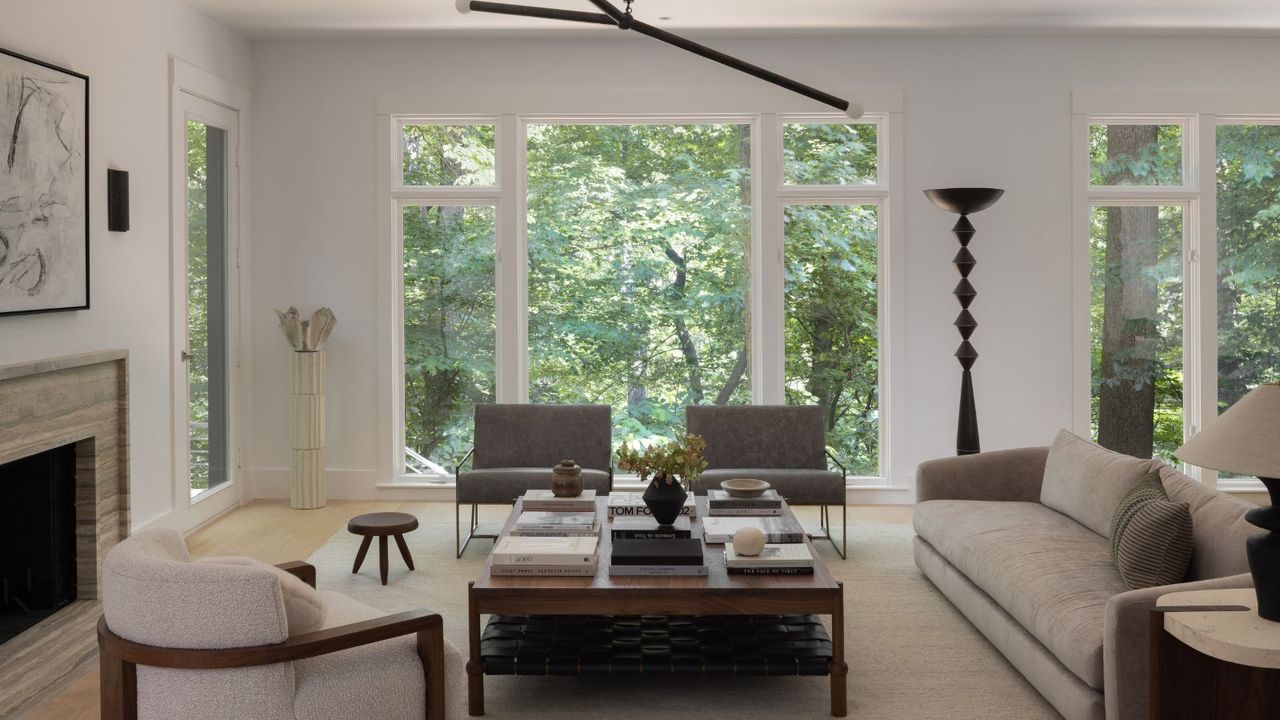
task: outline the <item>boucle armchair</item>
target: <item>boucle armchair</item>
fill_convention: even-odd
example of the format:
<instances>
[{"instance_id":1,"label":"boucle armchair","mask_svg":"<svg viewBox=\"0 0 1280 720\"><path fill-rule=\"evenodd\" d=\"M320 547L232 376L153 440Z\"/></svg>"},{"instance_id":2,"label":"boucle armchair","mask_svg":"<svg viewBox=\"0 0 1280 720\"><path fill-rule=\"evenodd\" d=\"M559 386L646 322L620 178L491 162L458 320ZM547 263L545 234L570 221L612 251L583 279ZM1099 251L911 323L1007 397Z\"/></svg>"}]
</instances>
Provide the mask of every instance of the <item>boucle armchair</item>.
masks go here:
<instances>
[{"instance_id":1,"label":"boucle armchair","mask_svg":"<svg viewBox=\"0 0 1280 720\"><path fill-rule=\"evenodd\" d=\"M274 567L234 558L192 563L180 533L153 529L124 540L109 552L103 566L103 616L99 623L102 719L187 720L318 720L374 717L384 720L444 720L446 646L441 617L423 610L387 615L339 594L314 591L315 569L303 562L276 566L293 577L284 576ZM290 633L289 619L321 629Z\"/></svg>"},{"instance_id":2,"label":"boucle armchair","mask_svg":"<svg viewBox=\"0 0 1280 720\"><path fill-rule=\"evenodd\" d=\"M550 489L552 466L566 459L574 459L581 468L582 488L596 490L598 495L609 494L613 480L611 407L603 405L483 404L474 408L474 446L455 467L455 526L456 554L460 558L472 538L496 539L495 535L478 533L478 504L510 505L528 489ZM470 520L465 539L461 533L460 510L461 505L470 505ZM462 469L470 460L471 470Z\"/></svg>"}]
</instances>

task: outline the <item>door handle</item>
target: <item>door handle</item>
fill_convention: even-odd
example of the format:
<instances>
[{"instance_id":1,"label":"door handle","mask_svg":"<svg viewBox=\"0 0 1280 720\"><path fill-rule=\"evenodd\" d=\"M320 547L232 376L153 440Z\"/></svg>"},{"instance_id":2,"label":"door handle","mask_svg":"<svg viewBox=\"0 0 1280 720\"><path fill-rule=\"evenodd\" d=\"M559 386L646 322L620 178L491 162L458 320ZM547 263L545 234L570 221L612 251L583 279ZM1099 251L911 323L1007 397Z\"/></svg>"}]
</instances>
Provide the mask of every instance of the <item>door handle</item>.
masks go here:
<instances>
[{"instance_id":1,"label":"door handle","mask_svg":"<svg viewBox=\"0 0 1280 720\"><path fill-rule=\"evenodd\" d=\"M193 356L190 352L186 350L181 350L180 355L181 361L185 362L189 362L193 357Z\"/></svg>"}]
</instances>

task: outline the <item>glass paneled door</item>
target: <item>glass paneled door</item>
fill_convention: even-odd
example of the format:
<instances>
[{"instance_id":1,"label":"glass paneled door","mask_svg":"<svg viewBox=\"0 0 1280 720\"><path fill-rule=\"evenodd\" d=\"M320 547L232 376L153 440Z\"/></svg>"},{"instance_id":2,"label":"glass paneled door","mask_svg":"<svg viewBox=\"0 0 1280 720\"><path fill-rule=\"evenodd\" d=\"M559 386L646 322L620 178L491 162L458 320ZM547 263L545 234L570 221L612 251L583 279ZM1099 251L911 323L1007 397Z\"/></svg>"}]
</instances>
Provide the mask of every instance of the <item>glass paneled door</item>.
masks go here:
<instances>
[{"instance_id":1,"label":"glass paneled door","mask_svg":"<svg viewBox=\"0 0 1280 720\"><path fill-rule=\"evenodd\" d=\"M229 438L231 397L230 386L234 237L237 112L181 92L182 118L175 117L176 154L180 149L181 175L175 178L182 199L176 208L183 216L174 238L176 373L175 440L180 487L194 503L231 482L232 452Z\"/></svg>"}]
</instances>

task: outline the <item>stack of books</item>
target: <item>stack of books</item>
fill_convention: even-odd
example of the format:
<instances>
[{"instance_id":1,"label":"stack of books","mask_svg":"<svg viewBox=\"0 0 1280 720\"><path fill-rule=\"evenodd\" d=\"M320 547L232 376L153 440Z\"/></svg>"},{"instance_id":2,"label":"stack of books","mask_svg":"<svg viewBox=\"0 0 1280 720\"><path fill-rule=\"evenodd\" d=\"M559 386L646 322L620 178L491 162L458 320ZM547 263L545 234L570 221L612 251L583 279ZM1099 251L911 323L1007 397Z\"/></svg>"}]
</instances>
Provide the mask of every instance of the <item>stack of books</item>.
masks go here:
<instances>
[{"instance_id":1,"label":"stack of books","mask_svg":"<svg viewBox=\"0 0 1280 720\"><path fill-rule=\"evenodd\" d=\"M804 543L806 534L797 520L790 516L743 517L739 516L711 516L703 520L704 537L707 544L722 544L731 542L734 534L738 529L747 526L754 526L763 531L766 537L766 543L780 544L791 543Z\"/></svg>"},{"instance_id":2,"label":"stack of books","mask_svg":"<svg viewBox=\"0 0 1280 720\"><path fill-rule=\"evenodd\" d=\"M725 491L712 489L708 491L708 514L712 516L777 516L782 514L783 500L776 490L771 489L766 491L760 496L752 498L742 498L734 497Z\"/></svg>"},{"instance_id":3,"label":"stack of books","mask_svg":"<svg viewBox=\"0 0 1280 720\"><path fill-rule=\"evenodd\" d=\"M665 539L620 539L613 541L609 575L615 576L708 576L708 568L705 559L702 542L696 538L669 538Z\"/></svg>"},{"instance_id":4,"label":"stack of books","mask_svg":"<svg viewBox=\"0 0 1280 720\"><path fill-rule=\"evenodd\" d=\"M524 537L507 535L498 539L491 556L491 575L499 576L594 576L598 567L597 550L598 537Z\"/></svg>"},{"instance_id":5,"label":"stack of books","mask_svg":"<svg viewBox=\"0 0 1280 720\"><path fill-rule=\"evenodd\" d=\"M788 575L814 575L814 560L806 543L779 544L767 544L758 556L738 556L731 542L726 544L725 553L727 572L731 574Z\"/></svg>"},{"instance_id":6,"label":"stack of books","mask_svg":"<svg viewBox=\"0 0 1280 720\"><path fill-rule=\"evenodd\" d=\"M526 491L522 497L522 510L529 511L576 512L594 512L596 508L596 491L592 489L584 490L578 497L556 497L551 490L541 489L532 489Z\"/></svg>"},{"instance_id":7,"label":"stack of books","mask_svg":"<svg viewBox=\"0 0 1280 720\"><path fill-rule=\"evenodd\" d=\"M509 532L510 536L529 537L599 537L600 523L595 511L586 512L530 511L526 510L521 512L514 526Z\"/></svg>"},{"instance_id":8,"label":"stack of books","mask_svg":"<svg viewBox=\"0 0 1280 720\"><path fill-rule=\"evenodd\" d=\"M649 517L651 512L643 500L643 493L635 492L614 492L609 494L608 507L609 516L613 518L638 516ZM681 511L681 516L690 517L696 517L696 505L694 495L689 495Z\"/></svg>"}]
</instances>

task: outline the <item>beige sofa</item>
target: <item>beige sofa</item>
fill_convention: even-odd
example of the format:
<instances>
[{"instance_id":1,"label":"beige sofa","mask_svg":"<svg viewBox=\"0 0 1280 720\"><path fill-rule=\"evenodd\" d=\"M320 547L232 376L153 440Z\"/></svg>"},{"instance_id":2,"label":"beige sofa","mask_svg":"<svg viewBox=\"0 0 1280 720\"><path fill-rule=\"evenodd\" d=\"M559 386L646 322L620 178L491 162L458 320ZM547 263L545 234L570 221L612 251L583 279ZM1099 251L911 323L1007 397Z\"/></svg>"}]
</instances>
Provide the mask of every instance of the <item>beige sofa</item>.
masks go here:
<instances>
[{"instance_id":1,"label":"beige sofa","mask_svg":"<svg viewBox=\"0 0 1280 720\"><path fill-rule=\"evenodd\" d=\"M1067 720L1138 720L1147 718L1148 628L1149 610L1160 595L1178 590L1252 586L1245 555L1245 538L1257 531L1242 519L1250 504L1210 489L1158 461L1144 461L1138 479L1157 469L1172 500L1189 502L1194 524L1194 554L1184 584L1133 590L1124 583L1110 558L1106 523L1135 471L1134 459L1114 454L1063 433L1054 444L1055 459L1050 468L1053 487L1044 482L1051 448L1027 448L936 460L922 464L918 470L914 549L917 566Z\"/></svg>"}]
</instances>

